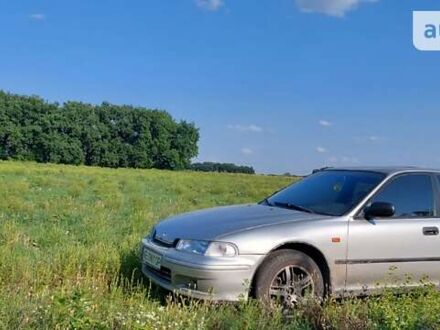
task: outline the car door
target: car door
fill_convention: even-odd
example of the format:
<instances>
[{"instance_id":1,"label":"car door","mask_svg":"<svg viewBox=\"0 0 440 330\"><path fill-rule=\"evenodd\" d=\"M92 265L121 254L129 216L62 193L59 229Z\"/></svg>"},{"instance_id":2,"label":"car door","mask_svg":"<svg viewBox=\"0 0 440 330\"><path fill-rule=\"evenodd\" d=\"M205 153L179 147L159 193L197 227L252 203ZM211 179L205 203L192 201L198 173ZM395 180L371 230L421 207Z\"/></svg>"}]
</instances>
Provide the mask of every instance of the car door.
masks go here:
<instances>
[{"instance_id":1,"label":"car door","mask_svg":"<svg viewBox=\"0 0 440 330\"><path fill-rule=\"evenodd\" d=\"M395 208L395 213L392 217L367 220L363 217L362 211L349 222L349 237L346 263L347 267L346 289L350 291L365 290L370 290L384 286L399 286L403 284L414 285L419 284L421 279L428 279L434 281L440 280L440 238L439 233L440 221L438 217L438 185L434 176L426 173L411 173L396 176L388 180L366 205L375 202L385 202L392 203Z\"/></svg>"}]
</instances>

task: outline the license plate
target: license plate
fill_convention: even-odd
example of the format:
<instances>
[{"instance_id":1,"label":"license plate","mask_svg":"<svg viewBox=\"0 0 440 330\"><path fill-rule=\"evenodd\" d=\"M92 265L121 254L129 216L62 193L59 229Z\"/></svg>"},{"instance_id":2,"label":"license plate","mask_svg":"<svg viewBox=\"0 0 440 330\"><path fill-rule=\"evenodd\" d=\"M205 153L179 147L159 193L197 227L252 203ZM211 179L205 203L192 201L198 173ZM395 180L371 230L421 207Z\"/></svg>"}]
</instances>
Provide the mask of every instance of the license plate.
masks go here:
<instances>
[{"instance_id":1,"label":"license plate","mask_svg":"<svg viewBox=\"0 0 440 330\"><path fill-rule=\"evenodd\" d=\"M144 249L143 258L143 262L149 265L154 268L159 270L161 267L161 262L162 256L158 254L147 249Z\"/></svg>"}]
</instances>

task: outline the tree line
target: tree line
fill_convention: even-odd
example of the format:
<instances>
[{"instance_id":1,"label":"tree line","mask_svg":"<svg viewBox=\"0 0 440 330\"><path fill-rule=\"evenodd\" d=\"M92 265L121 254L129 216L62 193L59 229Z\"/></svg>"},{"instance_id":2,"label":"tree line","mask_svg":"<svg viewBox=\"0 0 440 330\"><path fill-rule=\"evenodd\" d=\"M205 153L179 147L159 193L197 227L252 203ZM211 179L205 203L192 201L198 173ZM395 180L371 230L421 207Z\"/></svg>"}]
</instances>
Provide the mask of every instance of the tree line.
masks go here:
<instances>
[{"instance_id":1,"label":"tree line","mask_svg":"<svg viewBox=\"0 0 440 330\"><path fill-rule=\"evenodd\" d=\"M121 106L104 102L100 105L96 105L71 101L61 104L48 102L36 96L22 96L0 91L0 159L28 160L42 162L110 167L157 168L164 169L184 169L190 167L192 158L198 155L199 130L194 124L183 121L176 122L167 112L125 105Z\"/></svg>"},{"instance_id":2,"label":"tree line","mask_svg":"<svg viewBox=\"0 0 440 330\"><path fill-rule=\"evenodd\" d=\"M250 166L241 166L230 163L202 162L204 163L195 163L191 165L190 169L197 171L210 172L221 172L236 173L255 174L255 170Z\"/></svg>"}]
</instances>

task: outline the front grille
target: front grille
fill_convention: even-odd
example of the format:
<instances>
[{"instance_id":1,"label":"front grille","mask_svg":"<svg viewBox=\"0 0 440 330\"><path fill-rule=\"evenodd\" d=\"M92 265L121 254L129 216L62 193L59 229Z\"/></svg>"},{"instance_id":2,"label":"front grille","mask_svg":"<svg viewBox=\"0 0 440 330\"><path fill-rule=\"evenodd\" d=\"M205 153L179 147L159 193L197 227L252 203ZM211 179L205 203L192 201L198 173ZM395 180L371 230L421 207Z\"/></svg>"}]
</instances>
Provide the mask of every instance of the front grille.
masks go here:
<instances>
[{"instance_id":1,"label":"front grille","mask_svg":"<svg viewBox=\"0 0 440 330\"><path fill-rule=\"evenodd\" d=\"M156 235L156 232L154 232L152 240L153 243L159 246L165 247L167 248L171 248L176 246L177 242L177 240L171 241L172 242L162 239Z\"/></svg>"},{"instance_id":2,"label":"front grille","mask_svg":"<svg viewBox=\"0 0 440 330\"><path fill-rule=\"evenodd\" d=\"M175 246L174 242L166 242L156 238L153 238L153 243L159 246L166 247L166 248L170 248Z\"/></svg>"},{"instance_id":3,"label":"front grille","mask_svg":"<svg viewBox=\"0 0 440 330\"><path fill-rule=\"evenodd\" d=\"M150 273L169 283L171 282L171 270L168 268L162 266L160 269L160 270L153 268L146 264L144 264L145 270Z\"/></svg>"}]
</instances>

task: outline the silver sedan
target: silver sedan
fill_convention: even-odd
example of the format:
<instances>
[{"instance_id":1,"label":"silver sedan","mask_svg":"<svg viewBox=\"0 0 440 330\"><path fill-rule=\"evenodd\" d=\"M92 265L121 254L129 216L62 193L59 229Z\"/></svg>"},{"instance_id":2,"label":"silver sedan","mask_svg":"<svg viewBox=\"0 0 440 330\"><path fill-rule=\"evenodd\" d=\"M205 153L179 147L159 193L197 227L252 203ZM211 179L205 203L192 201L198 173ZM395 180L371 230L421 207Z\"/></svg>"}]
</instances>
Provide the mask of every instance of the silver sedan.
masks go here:
<instances>
[{"instance_id":1,"label":"silver sedan","mask_svg":"<svg viewBox=\"0 0 440 330\"><path fill-rule=\"evenodd\" d=\"M222 207L182 214L165 220L157 224L149 235L142 240L142 271L152 281L162 287L180 294L205 299L232 301L254 297L268 302L275 300L287 305L293 304L307 295L321 297L329 295L359 294L389 286L416 286L425 280L440 282L440 171L411 168L348 168L321 170L255 204Z\"/></svg>"}]
</instances>

